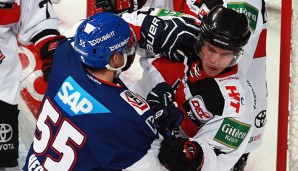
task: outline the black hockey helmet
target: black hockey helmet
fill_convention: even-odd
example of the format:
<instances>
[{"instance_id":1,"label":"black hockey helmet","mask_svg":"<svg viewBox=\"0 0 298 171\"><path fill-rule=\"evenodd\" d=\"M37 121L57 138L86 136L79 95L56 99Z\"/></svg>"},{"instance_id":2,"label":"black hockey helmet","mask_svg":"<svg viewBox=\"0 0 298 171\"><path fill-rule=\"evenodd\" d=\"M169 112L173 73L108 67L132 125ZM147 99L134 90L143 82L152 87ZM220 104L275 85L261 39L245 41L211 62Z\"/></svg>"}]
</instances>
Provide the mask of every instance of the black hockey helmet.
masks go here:
<instances>
[{"instance_id":1,"label":"black hockey helmet","mask_svg":"<svg viewBox=\"0 0 298 171\"><path fill-rule=\"evenodd\" d=\"M211 9L209 13L203 17L201 24L201 31L197 38L196 46L196 50L200 50L201 41L207 41L212 44L223 49L237 51L241 51L243 47L248 41L251 34L249 27L248 21L246 15L242 13L238 13L238 12L232 9L226 8L221 5L218 5Z\"/></svg>"}]
</instances>

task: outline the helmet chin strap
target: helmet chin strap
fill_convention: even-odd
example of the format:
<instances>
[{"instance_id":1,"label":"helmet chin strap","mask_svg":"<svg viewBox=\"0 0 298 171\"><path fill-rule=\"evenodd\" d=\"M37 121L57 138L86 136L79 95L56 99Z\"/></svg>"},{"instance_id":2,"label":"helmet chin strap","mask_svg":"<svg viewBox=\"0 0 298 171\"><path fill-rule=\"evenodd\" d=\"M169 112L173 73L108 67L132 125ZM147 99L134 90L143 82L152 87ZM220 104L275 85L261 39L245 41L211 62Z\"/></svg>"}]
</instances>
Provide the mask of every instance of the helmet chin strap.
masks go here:
<instances>
[{"instance_id":1,"label":"helmet chin strap","mask_svg":"<svg viewBox=\"0 0 298 171\"><path fill-rule=\"evenodd\" d=\"M105 67L109 70L112 71L116 71L116 73L115 77L119 77L120 73L121 75L122 69L123 68L126 66L127 60L127 54L125 54L127 53L123 54L124 59L124 63L121 67L115 68L111 67L108 63Z\"/></svg>"}]
</instances>

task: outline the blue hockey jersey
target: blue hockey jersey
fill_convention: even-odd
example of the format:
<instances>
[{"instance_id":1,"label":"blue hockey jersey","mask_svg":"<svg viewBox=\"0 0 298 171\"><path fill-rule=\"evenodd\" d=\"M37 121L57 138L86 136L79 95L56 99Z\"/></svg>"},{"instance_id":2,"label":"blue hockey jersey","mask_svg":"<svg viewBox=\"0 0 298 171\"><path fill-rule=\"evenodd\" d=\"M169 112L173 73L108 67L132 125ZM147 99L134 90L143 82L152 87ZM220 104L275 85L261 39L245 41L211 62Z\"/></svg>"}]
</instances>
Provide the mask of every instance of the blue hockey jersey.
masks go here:
<instances>
[{"instance_id":1,"label":"blue hockey jersey","mask_svg":"<svg viewBox=\"0 0 298 171\"><path fill-rule=\"evenodd\" d=\"M84 65L80 62L78 54L74 50L71 44L74 39L68 39L59 45L55 53L52 71L47 90L42 103L33 142L29 151L23 170L81 170L85 171L92 170L120 170L131 166L145 155L150 147L153 141L158 138L158 134L156 130L152 125L152 113L148 104L142 97L128 90L124 85L108 83L98 79L84 69Z\"/></svg>"}]
</instances>

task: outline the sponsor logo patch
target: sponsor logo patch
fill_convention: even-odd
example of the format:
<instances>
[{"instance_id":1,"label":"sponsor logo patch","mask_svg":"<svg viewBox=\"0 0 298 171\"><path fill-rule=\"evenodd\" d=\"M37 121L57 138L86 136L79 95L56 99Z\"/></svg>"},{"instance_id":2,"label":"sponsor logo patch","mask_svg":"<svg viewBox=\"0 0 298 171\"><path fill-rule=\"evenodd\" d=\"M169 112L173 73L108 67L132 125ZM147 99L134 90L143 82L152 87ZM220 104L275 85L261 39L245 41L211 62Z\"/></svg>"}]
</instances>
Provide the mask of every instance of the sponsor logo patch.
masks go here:
<instances>
[{"instance_id":1,"label":"sponsor logo patch","mask_svg":"<svg viewBox=\"0 0 298 171\"><path fill-rule=\"evenodd\" d=\"M247 17L248 18L250 27L252 31L255 31L257 23L258 17L258 9L251 5L245 2L232 2L234 3L229 3L227 4L227 8L231 8L241 13L244 13Z\"/></svg>"},{"instance_id":2,"label":"sponsor logo patch","mask_svg":"<svg viewBox=\"0 0 298 171\"><path fill-rule=\"evenodd\" d=\"M63 83L61 86L54 99L64 111L66 111L69 115L73 116L85 114L94 114L111 113L107 108L95 99L88 93L79 85L74 81L72 77L68 77Z\"/></svg>"},{"instance_id":3,"label":"sponsor logo patch","mask_svg":"<svg viewBox=\"0 0 298 171\"><path fill-rule=\"evenodd\" d=\"M195 96L189 100L189 105L191 109L192 113L193 114L191 118L194 117L200 121L200 122L205 123L207 122L215 116L207 109L201 96L197 95L198 96Z\"/></svg>"},{"instance_id":4,"label":"sponsor logo patch","mask_svg":"<svg viewBox=\"0 0 298 171\"><path fill-rule=\"evenodd\" d=\"M13 143L7 143L12 139L13 133L13 127L12 129L11 125L3 123L0 123L0 151L14 150L15 148Z\"/></svg>"},{"instance_id":5,"label":"sponsor logo patch","mask_svg":"<svg viewBox=\"0 0 298 171\"><path fill-rule=\"evenodd\" d=\"M239 92L238 91L236 86L225 86L225 88L227 91L228 95L230 98L230 106L234 108L235 108L235 112L238 113L239 113L240 108L240 104L242 104L243 102ZM241 103L240 102L241 100Z\"/></svg>"},{"instance_id":6,"label":"sponsor logo patch","mask_svg":"<svg viewBox=\"0 0 298 171\"><path fill-rule=\"evenodd\" d=\"M259 135L256 135L252 137L250 137L249 143L251 143L261 140L262 136L262 134L257 134Z\"/></svg>"},{"instance_id":7,"label":"sponsor logo patch","mask_svg":"<svg viewBox=\"0 0 298 171\"><path fill-rule=\"evenodd\" d=\"M256 128L260 128L264 127L267 121L266 112L266 110L263 110L256 116L255 121L255 126Z\"/></svg>"},{"instance_id":8,"label":"sponsor logo patch","mask_svg":"<svg viewBox=\"0 0 298 171\"><path fill-rule=\"evenodd\" d=\"M128 90L124 90L126 91L123 91L120 95L123 99L135 109L139 115L141 115L150 109L150 108L147 102L139 95L132 92Z\"/></svg>"},{"instance_id":9,"label":"sponsor logo patch","mask_svg":"<svg viewBox=\"0 0 298 171\"><path fill-rule=\"evenodd\" d=\"M157 16L177 16L178 17L183 15L183 13L181 12L177 12L169 10L163 9L162 9L158 12Z\"/></svg>"},{"instance_id":10,"label":"sponsor logo patch","mask_svg":"<svg viewBox=\"0 0 298 171\"><path fill-rule=\"evenodd\" d=\"M243 123L232 118L225 118L220 127L214 138L214 140L222 144L231 148L237 149L245 138L250 129L251 125Z\"/></svg>"},{"instance_id":11,"label":"sponsor logo patch","mask_svg":"<svg viewBox=\"0 0 298 171\"><path fill-rule=\"evenodd\" d=\"M5 124L4 123L0 124L0 143L5 143L11 140L13 134L13 130L12 128L9 124Z\"/></svg>"}]
</instances>

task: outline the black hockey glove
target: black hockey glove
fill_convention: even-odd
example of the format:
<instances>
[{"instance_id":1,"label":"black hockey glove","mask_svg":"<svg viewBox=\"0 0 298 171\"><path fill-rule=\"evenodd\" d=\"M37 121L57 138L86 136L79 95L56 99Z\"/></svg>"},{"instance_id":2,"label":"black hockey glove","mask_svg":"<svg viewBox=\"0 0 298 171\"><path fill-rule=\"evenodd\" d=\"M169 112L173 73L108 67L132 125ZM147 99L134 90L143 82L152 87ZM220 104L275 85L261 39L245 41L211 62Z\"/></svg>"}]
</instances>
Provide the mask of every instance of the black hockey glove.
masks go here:
<instances>
[{"instance_id":1,"label":"black hockey glove","mask_svg":"<svg viewBox=\"0 0 298 171\"><path fill-rule=\"evenodd\" d=\"M66 36L59 35L52 37L51 37L44 40L37 44L36 47L38 48L42 62L42 68L43 76L45 81L48 81L50 74L52 66L52 62L55 50L58 45L59 41L60 41L66 38L64 37Z\"/></svg>"},{"instance_id":2,"label":"black hockey glove","mask_svg":"<svg viewBox=\"0 0 298 171\"><path fill-rule=\"evenodd\" d=\"M169 19L164 19L154 16L146 16L142 24L141 29L141 38L139 42L140 47L148 50L155 53L164 53L167 57L173 61L183 61L185 56L184 57L185 52L190 51L194 51L194 43L197 36L199 32L199 25L198 21L194 18L182 17L177 17ZM183 53L179 53L182 51Z\"/></svg>"},{"instance_id":3,"label":"black hockey glove","mask_svg":"<svg viewBox=\"0 0 298 171\"><path fill-rule=\"evenodd\" d=\"M147 96L148 103L149 103L152 108L157 108L161 107L162 108L171 105L174 101L174 94L173 90L171 86L165 82L160 82L162 83L159 83L151 90Z\"/></svg>"},{"instance_id":4,"label":"black hockey glove","mask_svg":"<svg viewBox=\"0 0 298 171\"><path fill-rule=\"evenodd\" d=\"M155 112L154 117L154 125L159 131L163 136L168 136L173 128L181 124L183 115L181 111L174 104L174 93L172 87L168 84L164 82L158 84L151 90L147 96L147 100L150 106L153 110Z\"/></svg>"},{"instance_id":5,"label":"black hockey glove","mask_svg":"<svg viewBox=\"0 0 298 171\"><path fill-rule=\"evenodd\" d=\"M172 171L200 171L202 167L204 160L204 155L203 151L201 147L197 142L187 139L179 137L177 139L175 136L171 136L165 138L161 145L160 151L158 155L159 161L168 169Z\"/></svg>"}]
</instances>

